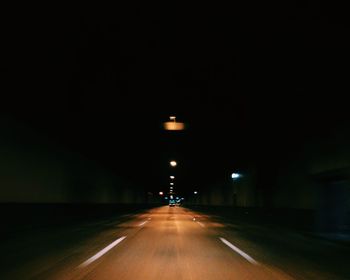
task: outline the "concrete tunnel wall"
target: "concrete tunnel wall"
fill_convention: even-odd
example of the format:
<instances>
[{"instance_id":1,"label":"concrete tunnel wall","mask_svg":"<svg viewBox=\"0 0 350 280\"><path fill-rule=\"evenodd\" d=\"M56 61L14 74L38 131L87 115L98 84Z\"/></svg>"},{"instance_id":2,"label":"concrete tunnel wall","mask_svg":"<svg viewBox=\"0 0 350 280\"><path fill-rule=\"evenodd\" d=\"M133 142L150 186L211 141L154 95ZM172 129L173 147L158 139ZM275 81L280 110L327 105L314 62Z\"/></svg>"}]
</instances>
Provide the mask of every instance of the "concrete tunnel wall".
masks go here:
<instances>
[{"instance_id":1,"label":"concrete tunnel wall","mask_svg":"<svg viewBox=\"0 0 350 280\"><path fill-rule=\"evenodd\" d=\"M326 181L331 183L341 180L344 185L342 192L342 196L346 199L345 206L350 213L350 149L347 144L349 139L340 135L335 139L322 141L318 139L316 143L311 141L305 144L299 152L287 156L281 154L281 161L276 161L275 165L268 166L267 170L263 170L259 173L253 168L245 171L243 177L234 181L228 176L202 190L200 194L196 197L191 197L189 203L200 205L250 207L269 207L267 208L310 210L314 211L322 207L322 201L327 200L322 190ZM261 173L268 173L267 177L261 177Z\"/></svg>"},{"instance_id":2,"label":"concrete tunnel wall","mask_svg":"<svg viewBox=\"0 0 350 280\"><path fill-rule=\"evenodd\" d=\"M312 141L304 144L299 151L288 154L282 154L273 163L259 169L252 168L244 173L242 178L233 181L228 177L204 189L196 196L191 197L189 204L201 206L231 206L230 210L224 207L225 211L235 213L234 208L250 208L252 215L263 219L267 218L282 223L303 227L310 227L319 231L341 231L350 229L350 149L348 145L350 139L340 134L337 138Z\"/></svg>"},{"instance_id":3,"label":"concrete tunnel wall","mask_svg":"<svg viewBox=\"0 0 350 280\"><path fill-rule=\"evenodd\" d=\"M118 203L127 204L144 203L144 196L140 187L136 187L115 175L105 170L93 162L82 158L78 155L64 150L54 145L48 144L48 140L37 135L27 128L16 126L8 122L1 122L2 129L0 143L0 203ZM12 127L16 127L15 132Z\"/></svg>"},{"instance_id":4,"label":"concrete tunnel wall","mask_svg":"<svg viewBox=\"0 0 350 280\"><path fill-rule=\"evenodd\" d=\"M257 207L256 196L256 187L254 173L250 172L246 172L243 177L233 181L229 175L221 180L202 190L196 195L192 195L189 199L188 203L190 204L208 206L225 206L248 207Z\"/></svg>"},{"instance_id":5,"label":"concrete tunnel wall","mask_svg":"<svg viewBox=\"0 0 350 280\"><path fill-rule=\"evenodd\" d=\"M319 141L316 143L308 142L300 153L292 157L280 168L276 178L275 187L273 193L273 205L276 207L285 207L303 209L319 209L321 201L327 199L322 192L326 184L339 182L341 181L345 186L343 195L347 202L347 207L350 211L350 151L346 137L341 137L326 141ZM335 188L333 192L337 191Z\"/></svg>"}]
</instances>

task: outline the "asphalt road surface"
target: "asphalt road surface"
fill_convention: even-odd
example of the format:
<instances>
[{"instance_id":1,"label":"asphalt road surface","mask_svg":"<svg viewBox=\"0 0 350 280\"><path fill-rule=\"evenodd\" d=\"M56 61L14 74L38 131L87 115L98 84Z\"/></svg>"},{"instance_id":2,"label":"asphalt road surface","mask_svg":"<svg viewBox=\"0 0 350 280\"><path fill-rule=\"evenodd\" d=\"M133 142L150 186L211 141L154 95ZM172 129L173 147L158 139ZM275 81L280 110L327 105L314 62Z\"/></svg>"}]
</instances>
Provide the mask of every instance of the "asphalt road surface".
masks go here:
<instances>
[{"instance_id":1,"label":"asphalt road surface","mask_svg":"<svg viewBox=\"0 0 350 280\"><path fill-rule=\"evenodd\" d=\"M5 265L1 279L112 279L124 280L174 279L199 280L240 279L350 279L346 262L341 256L347 256L348 249L336 244L324 243L321 247L312 243L313 241L297 235L278 232L271 230L251 227L249 228L223 222L216 218L198 214L186 208L162 206L133 216L126 216L120 220L111 220L91 225L86 225L54 232L39 232L29 237L22 237L21 243L15 238L8 242L3 255L9 252L1 262ZM334 255L334 269L330 258L333 251ZM55 245L47 245L55 239Z\"/></svg>"}]
</instances>

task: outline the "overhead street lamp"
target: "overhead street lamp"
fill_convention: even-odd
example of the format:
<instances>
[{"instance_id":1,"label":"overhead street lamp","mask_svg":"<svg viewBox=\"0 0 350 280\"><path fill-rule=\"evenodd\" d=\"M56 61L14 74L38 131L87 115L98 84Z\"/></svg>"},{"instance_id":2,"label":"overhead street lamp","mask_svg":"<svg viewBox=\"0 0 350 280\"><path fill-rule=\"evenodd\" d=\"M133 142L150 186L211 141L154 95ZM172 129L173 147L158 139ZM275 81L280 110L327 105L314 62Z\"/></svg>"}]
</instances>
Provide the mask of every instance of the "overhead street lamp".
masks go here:
<instances>
[{"instance_id":1,"label":"overhead street lamp","mask_svg":"<svg viewBox=\"0 0 350 280\"><path fill-rule=\"evenodd\" d=\"M163 123L163 126L165 130L174 131L180 131L185 129L185 124L181 122L177 122L176 120L176 116L170 116L169 119L171 119L167 122Z\"/></svg>"}]
</instances>

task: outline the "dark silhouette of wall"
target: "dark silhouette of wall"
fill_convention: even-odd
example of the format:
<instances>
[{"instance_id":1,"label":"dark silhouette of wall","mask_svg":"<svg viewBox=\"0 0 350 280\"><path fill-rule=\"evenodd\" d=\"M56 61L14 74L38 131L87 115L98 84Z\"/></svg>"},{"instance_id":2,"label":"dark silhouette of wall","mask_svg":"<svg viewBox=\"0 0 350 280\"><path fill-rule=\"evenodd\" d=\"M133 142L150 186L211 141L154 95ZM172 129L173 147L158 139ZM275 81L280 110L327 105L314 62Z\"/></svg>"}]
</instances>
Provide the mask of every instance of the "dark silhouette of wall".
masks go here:
<instances>
[{"instance_id":1,"label":"dark silhouette of wall","mask_svg":"<svg viewBox=\"0 0 350 280\"><path fill-rule=\"evenodd\" d=\"M145 195L141 187L135 186L100 166L95 162L58 146L51 142L42 135L38 135L29 128L4 118L0 123L1 128L0 149L0 203L119 203L126 204L145 203Z\"/></svg>"}]
</instances>

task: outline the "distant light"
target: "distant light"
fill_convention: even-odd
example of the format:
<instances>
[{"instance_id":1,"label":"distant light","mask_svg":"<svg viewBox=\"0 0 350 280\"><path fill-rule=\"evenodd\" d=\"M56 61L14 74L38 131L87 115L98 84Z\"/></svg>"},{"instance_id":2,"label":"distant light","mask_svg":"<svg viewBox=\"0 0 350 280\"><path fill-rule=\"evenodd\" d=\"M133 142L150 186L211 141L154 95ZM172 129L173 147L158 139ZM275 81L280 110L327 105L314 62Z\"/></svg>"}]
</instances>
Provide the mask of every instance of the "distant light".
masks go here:
<instances>
[{"instance_id":1,"label":"distant light","mask_svg":"<svg viewBox=\"0 0 350 280\"><path fill-rule=\"evenodd\" d=\"M179 200L179 197L176 197L176 200Z\"/></svg>"},{"instance_id":2,"label":"distant light","mask_svg":"<svg viewBox=\"0 0 350 280\"><path fill-rule=\"evenodd\" d=\"M167 198L169 197L164 197L165 200L169 199Z\"/></svg>"},{"instance_id":3,"label":"distant light","mask_svg":"<svg viewBox=\"0 0 350 280\"><path fill-rule=\"evenodd\" d=\"M170 199L173 199L173 195L170 195Z\"/></svg>"},{"instance_id":4,"label":"distant light","mask_svg":"<svg viewBox=\"0 0 350 280\"><path fill-rule=\"evenodd\" d=\"M198 192L196 191L194 191L194 194L198 194Z\"/></svg>"},{"instance_id":5,"label":"distant light","mask_svg":"<svg viewBox=\"0 0 350 280\"><path fill-rule=\"evenodd\" d=\"M176 167L177 166L177 162L175 161L170 161L170 165L173 167Z\"/></svg>"},{"instance_id":6,"label":"distant light","mask_svg":"<svg viewBox=\"0 0 350 280\"><path fill-rule=\"evenodd\" d=\"M174 189L172 188L174 187L170 187L170 190Z\"/></svg>"},{"instance_id":7,"label":"distant light","mask_svg":"<svg viewBox=\"0 0 350 280\"><path fill-rule=\"evenodd\" d=\"M185 129L185 127L184 123L180 122L165 122L163 125L163 126L165 130L174 131L180 131Z\"/></svg>"},{"instance_id":8,"label":"distant light","mask_svg":"<svg viewBox=\"0 0 350 280\"><path fill-rule=\"evenodd\" d=\"M170 183L171 186L175 185L173 184L175 183Z\"/></svg>"},{"instance_id":9,"label":"distant light","mask_svg":"<svg viewBox=\"0 0 350 280\"><path fill-rule=\"evenodd\" d=\"M170 179L175 179L175 176L170 176Z\"/></svg>"},{"instance_id":10,"label":"distant light","mask_svg":"<svg viewBox=\"0 0 350 280\"><path fill-rule=\"evenodd\" d=\"M236 179L241 177L241 174L237 173L232 173L231 177L232 179Z\"/></svg>"},{"instance_id":11,"label":"distant light","mask_svg":"<svg viewBox=\"0 0 350 280\"><path fill-rule=\"evenodd\" d=\"M170 116L170 121L168 122L164 122L163 125L164 129L167 130L177 131L178 130L184 130L185 128L185 124L181 122L177 122L176 120L176 116Z\"/></svg>"},{"instance_id":12,"label":"distant light","mask_svg":"<svg viewBox=\"0 0 350 280\"><path fill-rule=\"evenodd\" d=\"M162 190L161 192L160 190L159 195L161 195L162 197L163 193Z\"/></svg>"},{"instance_id":13,"label":"distant light","mask_svg":"<svg viewBox=\"0 0 350 280\"><path fill-rule=\"evenodd\" d=\"M183 200L184 200L184 198L180 198Z\"/></svg>"}]
</instances>

